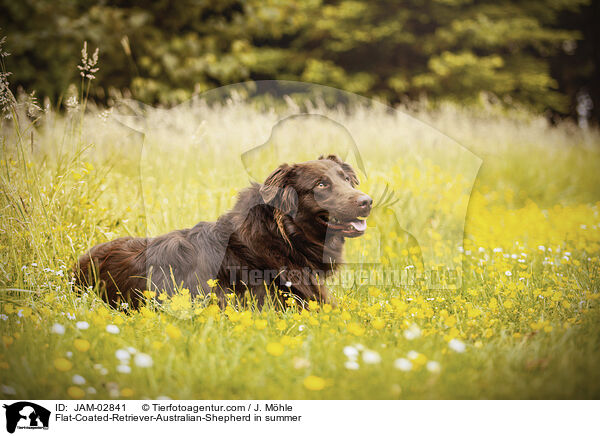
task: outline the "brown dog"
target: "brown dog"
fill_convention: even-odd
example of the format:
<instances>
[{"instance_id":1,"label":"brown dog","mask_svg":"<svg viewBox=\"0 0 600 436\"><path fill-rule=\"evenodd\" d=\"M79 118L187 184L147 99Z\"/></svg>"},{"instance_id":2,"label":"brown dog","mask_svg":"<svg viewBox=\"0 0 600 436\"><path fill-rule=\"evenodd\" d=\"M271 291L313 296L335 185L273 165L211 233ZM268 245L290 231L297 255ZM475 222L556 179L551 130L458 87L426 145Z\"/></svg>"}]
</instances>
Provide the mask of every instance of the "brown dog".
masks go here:
<instances>
[{"instance_id":1,"label":"brown dog","mask_svg":"<svg viewBox=\"0 0 600 436\"><path fill-rule=\"evenodd\" d=\"M149 289L171 293L178 285L188 288L192 294L215 292L223 302L224 293L234 292L242 296L247 290L261 304L273 286L304 301L313 300L328 302L330 297L322 281L340 264L345 238L361 236L366 229L366 218L371 210L372 198L356 189L358 179L352 167L335 156L331 155L318 160L292 165L283 164L267 177L263 185L255 184L241 192L234 208L214 222L201 222L189 229L179 230L153 238L139 238L125 237L95 246L79 258L75 281L80 285L98 285L103 298L115 308L125 301L135 308L139 303L141 290ZM218 278L218 286L211 289L207 282Z\"/></svg>"}]
</instances>

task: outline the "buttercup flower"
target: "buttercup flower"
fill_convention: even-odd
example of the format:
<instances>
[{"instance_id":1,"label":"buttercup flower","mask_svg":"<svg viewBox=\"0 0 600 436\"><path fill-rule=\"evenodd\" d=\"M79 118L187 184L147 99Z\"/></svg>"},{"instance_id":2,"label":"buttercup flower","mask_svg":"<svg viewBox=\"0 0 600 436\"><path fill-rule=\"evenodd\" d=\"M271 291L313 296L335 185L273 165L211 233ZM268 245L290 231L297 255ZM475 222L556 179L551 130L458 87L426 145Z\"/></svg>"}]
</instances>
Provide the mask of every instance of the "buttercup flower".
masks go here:
<instances>
[{"instance_id":1,"label":"buttercup flower","mask_svg":"<svg viewBox=\"0 0 600 436\"><path fill-rule=\"evenodd\" d=\"M70 370L71 368L72 370L73 365L70 361L65 358L58 358L54 360L54 365L57 370L65 372Z\"/></svg>"},{"instance_id":2,"label":"buttercup flower","mask_svg":"<svg viewBox=\"0 0 600 436\"><path fill-rule=\"evenodd\" d=\"M324 379L320 377L311 375L307 377L304 380L303 384L306 389L313 391L318 391L324 389L326 385L326 383Z\"/></svg>"},{"instance_id":3,"label":"buttercup flower","mask_svg":"<svg viewBox=\"0 0 600 436\"><path fill-rule=\"evenodd\" d=\"M270 354L274 356L279 356L283 354L284 350L284 346L280 343L268 343L266 347L266 351Z\"/></svg>"}]
</instances>

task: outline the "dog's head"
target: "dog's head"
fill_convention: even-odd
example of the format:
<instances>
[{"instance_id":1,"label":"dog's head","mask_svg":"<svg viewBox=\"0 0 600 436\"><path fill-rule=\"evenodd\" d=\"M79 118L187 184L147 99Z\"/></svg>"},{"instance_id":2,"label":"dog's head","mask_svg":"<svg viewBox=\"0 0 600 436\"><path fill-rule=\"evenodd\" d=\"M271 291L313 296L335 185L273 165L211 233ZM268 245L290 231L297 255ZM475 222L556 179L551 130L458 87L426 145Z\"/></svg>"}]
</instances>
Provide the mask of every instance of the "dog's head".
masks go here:
<instances>
[{"instance_id":1,"label":"dog's head","mask_svg":"<svg viewBox=\"0 0 600 436\"><path fill-rule=\"evenodd\" d=\"M321 156L318 160L292 165L283 164L268 176L260 190L263 200L274 207L277 211L290 216L296 225L306 233L320 235L335 233L345 237L358 237L366 231L366 219L371 212L372 198L355 188L358 183L358 179L352 167L333 154L325 157Z\"/></svg>"}]
</instances>

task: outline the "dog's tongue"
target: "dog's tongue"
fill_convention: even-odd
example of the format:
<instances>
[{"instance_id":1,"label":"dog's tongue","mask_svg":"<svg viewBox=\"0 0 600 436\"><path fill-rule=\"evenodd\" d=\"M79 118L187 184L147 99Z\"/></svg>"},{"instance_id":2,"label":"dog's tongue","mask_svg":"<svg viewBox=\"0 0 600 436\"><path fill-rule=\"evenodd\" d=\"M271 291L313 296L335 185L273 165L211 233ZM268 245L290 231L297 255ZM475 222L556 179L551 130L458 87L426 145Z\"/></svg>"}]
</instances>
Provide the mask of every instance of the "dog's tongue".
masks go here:
<instances>
[{"instance_id":1,"label":"dog's tongue","mask_svg":"<svg viewBox=\"0 0 600 436\"><path fill-rule=\"evenodd\" d=\"M361 232L365 231L367 227L366 220L357 220L355 221L351 221L350 223L354 229L360 232Z\"/></svg>"}]
</instances>

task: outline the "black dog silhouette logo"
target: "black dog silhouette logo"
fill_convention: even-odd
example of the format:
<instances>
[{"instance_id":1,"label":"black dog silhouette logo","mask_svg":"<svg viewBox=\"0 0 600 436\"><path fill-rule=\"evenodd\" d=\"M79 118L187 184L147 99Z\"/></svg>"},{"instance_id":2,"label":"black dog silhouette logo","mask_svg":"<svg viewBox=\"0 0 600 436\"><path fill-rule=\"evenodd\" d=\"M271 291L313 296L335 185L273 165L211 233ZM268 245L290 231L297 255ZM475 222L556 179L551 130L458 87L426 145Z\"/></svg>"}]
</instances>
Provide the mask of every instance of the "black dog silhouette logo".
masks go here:
<instances>
[{"instance_id":1,"label":"black dog silhouette logo","mask_svg":"<svg viewBox=\"0 0 600 436\"><path fill-rule=\"evenodd\" d=\"M50 416L51 412L45 408L34 403L22 401L23 402L17 402L10 405L2 405L6 410L6 428L9 433L14 433L17 428L22 429L48 429Z\"/></svg>"}]
</instances>

